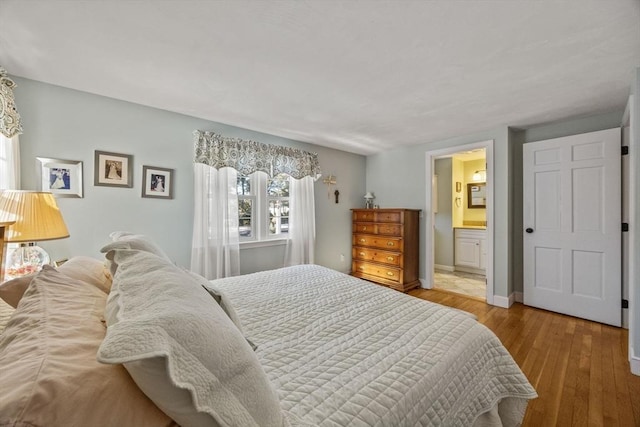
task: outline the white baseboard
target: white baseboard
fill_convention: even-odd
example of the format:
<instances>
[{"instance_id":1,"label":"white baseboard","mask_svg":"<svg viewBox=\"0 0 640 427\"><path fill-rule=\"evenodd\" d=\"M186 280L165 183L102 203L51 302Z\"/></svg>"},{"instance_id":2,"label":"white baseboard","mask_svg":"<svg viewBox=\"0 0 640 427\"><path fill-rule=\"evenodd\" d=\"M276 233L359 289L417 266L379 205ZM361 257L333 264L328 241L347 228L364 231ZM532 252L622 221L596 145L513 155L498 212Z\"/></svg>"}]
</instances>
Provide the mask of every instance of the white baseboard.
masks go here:
<instances>
[{"instance_id":1,"label":"white baseboard","mask_svg":"<svg viewBox=\"0 0 640 427\"><path fill-rule=\"evenodd\" d=\"M434 264L434 268L436 269L445 271L450 272L454 272L456 267L452 266L438 264Z\"/></svg>"},{"instance_id":2,"label":"white baseboard","mask_svg":"<svg viewBox=\"0 0 640 427\"><path fill-rule=\"evenodd\" d=\"M523 292L514 292L515 298L515 302L523 303Z\"/></svg>"},{"instance_id":3,"label":"white baseboard","mask_svg":"<svg viewBox=\"0 0 640 427\"><path fill-rule=\"evenodd\" d=\"M471 267L459 266L455 266L455 271L467 272L468 273L483 275L486 275L486 270L484 269L480 269Z\"/></svg>"},{"instance_id":4,"label":"white baseboard","mask_svg":"<svg viewBox=\"0 0 640 427\"><path fill-rule=\"evenodd\" d=\"M630 347L630 357L629 359L630 363L631 373L635 375L640 376L640 357L635 356L634 353L634 349Z\"/></svg>"},{"instance_id":5,"label":"white baseboard","mask_svg":"<svg viewBox=\"0 0 640 427\"><path fill-rule=\"evenodd\" d=\"M504 308L509 308L514 303L515 299L515 294L513 293L508 297L506 297L494 295L493 300L493 305L496 306Z\"/></svg>"}]
</instances>

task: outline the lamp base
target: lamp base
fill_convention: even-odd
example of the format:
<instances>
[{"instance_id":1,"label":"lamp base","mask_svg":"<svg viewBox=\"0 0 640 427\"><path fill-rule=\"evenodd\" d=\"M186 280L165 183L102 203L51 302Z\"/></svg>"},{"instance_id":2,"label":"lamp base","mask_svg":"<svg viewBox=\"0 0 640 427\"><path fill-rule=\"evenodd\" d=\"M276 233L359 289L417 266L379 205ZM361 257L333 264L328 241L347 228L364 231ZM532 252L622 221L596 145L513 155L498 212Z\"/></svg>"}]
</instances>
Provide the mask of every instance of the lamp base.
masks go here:
<instances>
[{"instance_id":1,"label":"lamp base","mask_svg":"<svg viewBox=\"0 0 640 427\"><path fill-rule=\"evenodd\" d=\"M10 280L14 278L20 277L40 271L43 266L50 263L50 258L46 251L33 243L22 244L12 252L8 254L7 266L6 266L4 278L6 280Z\"/></svg>"}]
</instances>

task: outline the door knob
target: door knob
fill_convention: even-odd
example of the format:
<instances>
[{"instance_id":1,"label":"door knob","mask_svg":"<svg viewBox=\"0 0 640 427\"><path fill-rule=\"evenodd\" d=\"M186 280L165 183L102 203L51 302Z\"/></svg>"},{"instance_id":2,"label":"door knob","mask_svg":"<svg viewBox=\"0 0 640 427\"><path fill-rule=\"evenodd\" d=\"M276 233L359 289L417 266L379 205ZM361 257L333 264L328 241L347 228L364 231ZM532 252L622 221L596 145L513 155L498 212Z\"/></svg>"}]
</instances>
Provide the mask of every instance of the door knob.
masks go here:
<instances>
[{"instance_id":1,"label":"door knob","mask_svg":"<svg viewBox=\"0 0 640 427\"><path fill-rule=\"evenodd\" d=\"M533 233L534 230L531 228L526 228L525 232L526 231L528 233Z\"/></svg>"}]
</instances>

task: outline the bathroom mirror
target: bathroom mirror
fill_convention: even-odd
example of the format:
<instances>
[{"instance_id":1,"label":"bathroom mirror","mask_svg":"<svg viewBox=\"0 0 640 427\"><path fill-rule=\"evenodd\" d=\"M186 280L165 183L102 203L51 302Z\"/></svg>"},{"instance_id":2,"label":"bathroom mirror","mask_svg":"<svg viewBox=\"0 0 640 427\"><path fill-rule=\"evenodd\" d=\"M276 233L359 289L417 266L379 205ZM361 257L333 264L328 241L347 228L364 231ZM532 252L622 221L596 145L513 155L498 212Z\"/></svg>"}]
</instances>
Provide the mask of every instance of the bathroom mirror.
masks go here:
<instances>
[{"instance_id":1,"label":"bathroom mirror","mask_svg":"<svg viewBox=\"0 0 640 427\"><path fill-rule=\"evenodd\" d=\"M486 208L486 183L471 183L467 185L467 193L468 207L469 209L476 208Z\"/></svg>"}]
</instances>

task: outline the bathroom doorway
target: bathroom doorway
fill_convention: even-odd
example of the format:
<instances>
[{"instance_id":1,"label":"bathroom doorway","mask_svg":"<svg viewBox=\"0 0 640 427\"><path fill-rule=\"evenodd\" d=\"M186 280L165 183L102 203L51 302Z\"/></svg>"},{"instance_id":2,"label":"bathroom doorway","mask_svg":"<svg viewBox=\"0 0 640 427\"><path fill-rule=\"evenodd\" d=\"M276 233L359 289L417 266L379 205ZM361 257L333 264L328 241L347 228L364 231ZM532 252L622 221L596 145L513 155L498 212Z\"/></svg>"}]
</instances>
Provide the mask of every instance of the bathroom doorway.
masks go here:
<instances>
[{"instance_id":1,"label":"bathroom doorway","mask_svg":"<svg viewBox=\"0 0 640 427\"><path fill-rule=\"evenodd\" d=\"M457 293L486 301L493 305L493 282L492 278L493 264L493 240L492 236L493 188L491 168L493 149L493 141L486 141L427 153L427 177L431 176L432 185L426 199L432 201L427 218L427 288L435 288Z\"/></svg>"}]
</instances>

